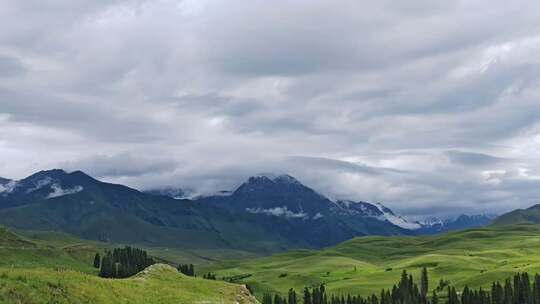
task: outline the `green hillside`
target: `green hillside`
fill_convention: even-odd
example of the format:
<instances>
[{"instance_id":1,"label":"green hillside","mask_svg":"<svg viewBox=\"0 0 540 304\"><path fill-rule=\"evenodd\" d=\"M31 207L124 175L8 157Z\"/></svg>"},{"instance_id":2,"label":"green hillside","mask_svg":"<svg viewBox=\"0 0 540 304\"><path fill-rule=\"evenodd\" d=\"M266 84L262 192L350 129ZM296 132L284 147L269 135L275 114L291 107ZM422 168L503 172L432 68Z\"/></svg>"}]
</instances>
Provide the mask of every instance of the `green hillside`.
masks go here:
<instances>
[{"instance_id":1,"label":"green hillside","mask_svg":"<svg viewBox=\"0 0 540 304\"><path fill-rule=\"evenodd\" d=\"M186 277L173 268L163 264L156 264L135 276L128 279L103 279L96 276L70 270L54 270L49 268L21 269L0 269L0 303L64 303L68 304L77 303L131 303L135 304L140 303L237 303L241 304L256 303L244 286L229 283Z\"/></svg>"},{"instance_id":2,"label":"green hillside","mask_svg":"<svg viewBox=\"0 0 540 304\"><path fill-rule=\"evenodd\" d=\"M268 257L223 263L214 269L220 277L244 277L241 282L248 283L256 289L256 294L260 295L266 291L284 293L291 287L298 291L307 286L325 283L329 293L359 293L365 295L379 292L381 288L390 288L399 278L401 271L405 269L418 278L421 267L426 266L430 274L430 286L434 288L441 278L460 288L467 284L474 287L487 286L496 280L503 280L518 271L526 271L530 273L540 272L540 226L526 225L516 225L475 229L438 236L410 237L368 237L356 238L333 247L318 251L293 251Z\"/></svg>"},{"instance_id":3,"label":"green hillside","mask_svg":"<svg viewBox=\"0 0 540 304\"><path fill-rule=\"evenodd\" d=\"M70 235L52 232L26 232L24 237L0 226L0 303L106 303L256 303L247 290L241 285L184 276L171 266L160 264L153 265L130 279L104 279L97 276L97 270L91 266L95 253L111 245L79 239ZM169 253L174 258L178 258L177 254Z\"/></svg>"},{"instance_id":4,"label":"green hillside","mask_svg":"<svg viewBox=\"0 0 540 304\"><path fill-rule=\"evenodd\" d=\"M97 271L91 267L91 262L95 253L102 249L98 243L84 242L75 238L71 239L64 235L49 236L51 241L40 240L28 238L4 228L0 226L0 268L21 268L25 269L41 267L46 267L56 269L68 269L96 275Z\"/></svg>"}]
</instances>

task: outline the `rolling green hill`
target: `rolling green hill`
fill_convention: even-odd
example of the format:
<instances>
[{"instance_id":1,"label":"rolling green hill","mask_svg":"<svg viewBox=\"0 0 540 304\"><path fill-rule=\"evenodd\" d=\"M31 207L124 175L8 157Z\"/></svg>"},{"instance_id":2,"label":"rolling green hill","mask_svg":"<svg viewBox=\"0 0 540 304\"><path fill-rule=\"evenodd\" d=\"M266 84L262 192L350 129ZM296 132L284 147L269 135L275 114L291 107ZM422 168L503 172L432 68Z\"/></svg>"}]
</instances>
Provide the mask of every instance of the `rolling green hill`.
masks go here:
<instances>
[{"instance_id":1,"label":"rolling green hill","mask_svg":"<svg viewBox=\"0 0 540 304\"><path fill-rule=\"evenodd\" d=\"M96 252L102 250L103 245L96 242L83 242L74 238L70 239L65 235L61 235L49 236L51 241L32 239L13 232L0 226L0 268L19 268L28 269L40 267L46 267L56 269L69 269L95 275L97 271L91 267L91 262Z\"/></svg>"},{"instance_id":2,"label":"rolling green hill","mask_svg":"<svg viewBox=\"0 0 540 304\"><path fill-rule=\"evenodd\" d=\"M133 277L126 279L104 279L97 276L97 270L91 266L95 253L111 245L83 240L67 234L52 232L26 232L25 236L0 227L0 303L26 303L30 304L47 303L189 303L257 303L244 286L230 283L187 277L181 274L173 267L163 264L155 264Z\"/></svg>"},{"instance_id":3,"label":"rolling green hill","mask_svg":"<svg viewBox=\"0 0 540 304\"><path fill-rule=\"evenodd\" d=\"M22 269L0 269L0 303L41 303L45 304L50 303L66 304L79 303L131 303L135 304L140 303L237 303L242 304L257 303L244 286L218 281L214 281L188 277L181 274L175 269L163 264L155 264L132 278L126 279L103 279L96 276L70 270L56 270L48 268Z\"/></svg>"},{"instance_id":4,"label":"rolling green hill","mask_svg":"<svg viewBox=\"0 0 540 304\"><path fill-rule=\"evenodd\" d=\"M526 271L530 273L540 272L540 225L516 225L474 229L437 236L411 237L366 237L356 238L336 246L317 251L307 250L293 251L268 257L223 263L213 269L219 277L244 277L241 281L254 287L259 297L264 291L284 293L291 287L298 291L305 287L325 283L328 291L335 294L346 293L358 293L366 295L391 287L399 278L401 271L405 269L418 278L421 267L426 266L430 274L430 285L433 289L442 278L461 289L465 284L475 287L490 285L492 281L503 280L518 271Z\"/></svg>"}]
</instances>

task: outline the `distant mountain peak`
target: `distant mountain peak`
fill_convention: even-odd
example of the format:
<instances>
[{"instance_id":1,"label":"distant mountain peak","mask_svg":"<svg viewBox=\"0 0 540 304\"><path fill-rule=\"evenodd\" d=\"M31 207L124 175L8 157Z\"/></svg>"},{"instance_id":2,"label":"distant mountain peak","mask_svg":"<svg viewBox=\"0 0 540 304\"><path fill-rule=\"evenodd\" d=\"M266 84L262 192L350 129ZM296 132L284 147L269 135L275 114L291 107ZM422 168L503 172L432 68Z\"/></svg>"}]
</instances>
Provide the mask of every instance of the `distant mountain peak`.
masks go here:
<instances>
[{"instance_id":1,"label":"distant mountain peak","mask_svg":"<svg viewBox=\"0 0 540 304\"><path fill-rule=\"evenodd\" d=\"M85 187L82 185L88 185L97 181L81 171L77 171L69 173L62 169L52 169L50 170L43 170L29 176L21 180L15 181L10 181L4 184L0 184L0 192L3 197L9 197L13 199L14 196L20 197L24 197L24 195L31 195L32 198L50 199L73 194L83 191Z\"/></svg>"},{"instance_id":2,"label":"distant mountain peak","mask_svg":"<svg viewBox=\"0 0 540 304\"><path fill-rule=\"evenodd\" d=\"M290 184L294 184L301 185L301 183L296 179L290 175L286 174L282 174L274 178L273 181L277 183Z\"/></svg>"},{"instance_id":3,"label":"distant mountain peak","mask_svg":"<svg viewBox=\"0 0 540 304\"><path fill-rule=\"evenodd\" d=\"M280 184L291 184L302 185L297 179L292 176L288 174L263 173L253 176L251 176L248 180L248 182L252 182L263 181L267 182L269 181Z\"/></svg>"},{"instance_id":4,"label":"distant mountain peak","mask_svg":"<svg viewBox=\"0 0 540 304\"><path fill-rule=\"evenodd\" d=\"M60 176L69 174L64 170L62 169L50 169L48 170L42 170L34 174L34 175L41 176L47 175L54 176Z\"/></svg>"}]
</instances>

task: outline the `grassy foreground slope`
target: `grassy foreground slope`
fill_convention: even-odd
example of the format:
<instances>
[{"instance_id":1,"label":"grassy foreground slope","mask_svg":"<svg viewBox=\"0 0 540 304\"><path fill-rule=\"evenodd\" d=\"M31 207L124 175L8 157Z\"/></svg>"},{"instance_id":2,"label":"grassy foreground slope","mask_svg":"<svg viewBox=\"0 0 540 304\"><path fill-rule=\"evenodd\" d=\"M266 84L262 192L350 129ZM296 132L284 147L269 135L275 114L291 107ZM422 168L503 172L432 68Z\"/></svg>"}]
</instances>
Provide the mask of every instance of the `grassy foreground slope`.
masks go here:
<instances>
[{"instance_id":1,"label":"grassy foreground slope","mask_svg":"<svg viewBox=\"0 0 540 304\"><path fill-rule=\"evenodd\" d=\"M77 303L146 303L257 303L243 286L229 283L186 277L170 266L162 264L155 264L132 278L126 279L103 279L96 276L69 270L60 271L47 268L23 269L0 269L0 303L64 303L68 304Z\"/></svg>"},{"instance_id":2,"label":"grassy foreground slope","mask_svg":"<svg viewBox=\"0 0 540 304\"><path fill-rule=\"evenodd\" d=\"M51 232L27 233L25 237L0 226L0 303L40 304L45 303L147 303L257 303L244 286L220 281L214 281L184 276L171 266L160 264L153 265L130 279L105 279L97 276L97 270L91 266L94 254L109 246L102 243L82 240L67 234Z\"/></svg>"},{"instance_id":3,"label":"grassy foreground slope","mask_svg":"<svg viewBox=\"0 0 540 304\"><path fill-rule=\"evenodd\" d=\"M40 267L44 267L56 269L69 269L91 274L97 274L97 270L90 266L96 252L102 250L99 243L95 242L84 242L81 240L69 239L67 236L59 234L54 236L54 241L48 241L29 238L13 232L0 226L0 268L24 268L26 269Z\"/></svg>"},{"instance_id":4,"label":"grassy foreground slope","mask_svg":"<svg viewBox=\"0 0 540 304\"><path fill-rule=\"evenodd\" d=\"M329 293L358 293L366 295L391 287L399 278L401 272L405 269L417 278L422 267L426 266L430 274L430 287L435 288L441 278L460 288L467 284L474 287L489 286L492 281L505 279L517 271L540 272L540 225L515 225L473 229L437 236L409 237L368 237L356 238L333 247L318 251L293 251L268 257L241 261L231 261L220 265L216 271L219 277L228 276L246 277L241 281L253 286L259 295L264 291L284 293L291 287L299 291L304 287L324 283Z\"/></svg>"}]
</instances>

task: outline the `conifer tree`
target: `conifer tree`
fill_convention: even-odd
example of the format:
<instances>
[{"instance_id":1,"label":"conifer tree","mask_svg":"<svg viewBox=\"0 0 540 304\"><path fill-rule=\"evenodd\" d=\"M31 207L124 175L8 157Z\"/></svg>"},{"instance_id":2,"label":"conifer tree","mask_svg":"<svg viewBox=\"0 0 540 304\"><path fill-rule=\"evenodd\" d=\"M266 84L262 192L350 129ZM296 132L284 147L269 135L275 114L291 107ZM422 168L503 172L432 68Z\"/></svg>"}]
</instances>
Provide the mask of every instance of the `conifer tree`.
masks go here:
<instances>
[{"instance_id":1,"label":"conifer tree","mask_svg":"<svg viewBox=\"0 0 540 304\"><path fill-rule=\"evenodd\" d=\"M425 304L427 303L428 283L428 275L426 267L423 267L421 274L420 287L420 289L421 303Z\"/></svg>"},{"instance_id":2,"label":"conifer tree","mask_svg":"<svg viewBox=\"0 0 540 304\"><path fill-rule=\"evenodd\" d=\"M433 304L437 304L439 303L437 294L435 290L433 292L432 299L431 303Z\"/></svg>"},{"instance_id":3,"label":"conifer tree","mask_svg":"<svg viewBox=\"0 0 540 304\"><path fill-rule=\"evenodd\" d=\"M503 288L500 284L499 282L495 282L492 284L491 293L491 300L492 304L503 304L504 302L504 292Z\"/></svg>"},{"instance_id":4,"label":"conifer tree","mask_svg":"<svg viewBox=\"0 0 540 304\"><path fill-rule=\"evenodd\" d=\"M303 304L313 304L311 294L308 288L306 288L308 287L304 288L303 297Z\"/></svg>"},{"instance_id":5,"label":"conifer tree","mask_svg":"<svg viewBox=\"0 0 540 304\"><path fill-rule=\"evenodd\" d=\"M288 303L291 304L297 304L297 296L295 290L291 288L288 293Z\"/></svg>"},{"instance_id":6,"label":"conifer tree","mask_svg":"<svg viewBox=\"0 0 540 304\"><path fill-rule=\"evenodd\" d=\"M101 262L101 258L99 253L96 253L95 255L93 264L94 268L100 268Z\"/></svg>"},{"instance_id":7,"label":"conifer tree","mask_svg":"<svg viewBox=\"0 0 540 304\"><path fill-rule=\"evenodd\" d=\"M459 304L458 296L457 295L456 291L454 287L449 286L448 289L448 304Z\"/></svg>"},{"instance_id":8,"label":"conifer tree","mask_svg":"<svg viewBox=\"0 0 540 304\"><path fill-rule=\"evenodd\" d=\"M272 304L272 297L269 293L266 293L263 295L262 304Z\"/></svg>"},{"instance_id":9,"label":"conifer tree","mask_svg":"<svg viewBox=\"0 0 540 304\"><path fill-rule=\"evenodd\" d=\"M533 303L536 304L540 304L540 277L537 273L534 278L533 285Z\"/></svg>"},{"instance_id":10,"label":"conifer tree","mask_svg":"<svg viewBox=\"0 0 540 304\"><path fill-rule=\"evenodd\" d=\"M112 258L110 252L108 252L102 257L100 273L100 276L105 278L109 278L113 277L113 269Z\"/></svg>"},{"instance_id":11,"label":"conifer tree","mask_svg":"<svg viewBox=\"0 0 540 304\"><path fill-rule=\"evenodd\" d=\"M513 290L512 285L509 278L505 281L504 292L504 299L503 303L506 304L512 304L514 303L513 298Z\"/></svg>"},{"instance_id":12,"label":"conifer tree","mask_svg":"<svg viewBox=\"0 0 540 304\"><path fill-rule=\"evenodd\" d=\"M463 290L461 297L461 303L464 304L469 304L470 302L469 300L471 296L469 290L468 286L466 285Z\"/></svg>"}]
</instances>

